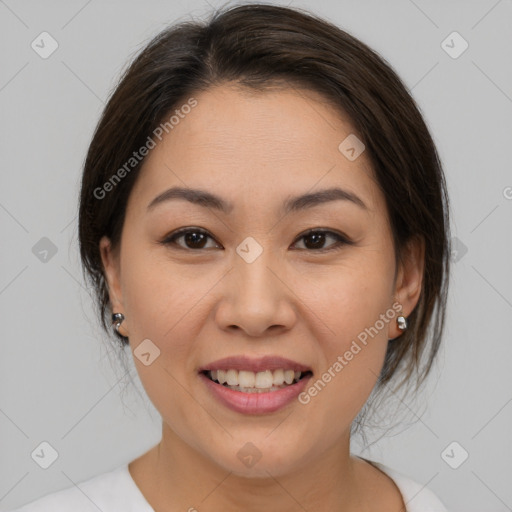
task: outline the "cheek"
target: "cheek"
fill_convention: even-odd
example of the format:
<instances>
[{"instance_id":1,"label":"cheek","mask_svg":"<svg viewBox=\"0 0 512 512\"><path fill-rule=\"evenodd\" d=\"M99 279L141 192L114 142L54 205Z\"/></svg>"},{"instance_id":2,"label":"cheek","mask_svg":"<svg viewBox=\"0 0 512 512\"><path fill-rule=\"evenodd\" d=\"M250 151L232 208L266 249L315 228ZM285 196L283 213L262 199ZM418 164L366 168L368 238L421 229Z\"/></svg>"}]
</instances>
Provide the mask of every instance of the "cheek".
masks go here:
<instances>
[{"instance_id":1,"label":"cheek","mask_svg":"<svg viewBox=\"0 0 512 512\"><path fill-rule=\"evenodd\" d=\"M197 301L197 295L201 290L200 277L196 275L195 282L187 277L179 266L173 265L160 248L139 248L127 241L126 252L129 256L122 263L124 304L132 320L130 328L144 334L144 332L151 333L159 339L182 318L190 307L190 302Z\"/></svg>"},{"instance_id":2,"label":"cheek","mask_svg":"<svg viewBox=\"0 0 512 512\"><path fill-rule=\"evenodd\" d=\"M200 297L211 287L205 278L185 276L178 267L159 257L149 251L144 252L140 250L127 248L127 253L131 255L123 264L123 294L130 334L129 339L134 361L142 384L155 408L163 415L172 410L172 418L166 418L171 424L178 418L186 418L189 413L188 401L191 397L184 389L183 385L196 360L193 353L195 345L190 341L196 339L202 322L197 318L201 311ZM158 355L150 365L146 366L137 356L137 346L148 338L157 348Z\"/></svg>"},{"instance_id":3,"label":"cheek","mask_svg":"<svg viewBox=\"0 0 512 512\"><path fill-rule=\"evenodd\" d=\"M334 350L342 350L368 328L374 325L390 307L392 295L394 267L390 257L380 256L378 251L368 247L367 250L355 252L335 265L312 272L304 272L303 277L294 284L294 291L316 316L318 324L326 334L323 341L328 341ZM377 326L381 337L387 335L389 320L384 325L379 321Z\"/></svg>"},{"instance_id":4,"label":"cheek","mask_svg":"<svg viewBox=\"0 0 512 512\"><path fill-rule=\"evenodd\" d=\"M326 321L335 333L330 333L323 338L317 337L317 349L321 354L322 366L310 381L308 386L298 399L304 406L306 415L317 419L316 425L323 424L322 432L326 440L335 438L341 429L346 430L360 411L374 388L383 365L388 343L387 329L389 324L379 318L387 309L380 306L380 300L375 300L369 308L368 300L351 295L332 307ZM360 304L361 308L352 306Z\"/></svg>"},{"instance_id":5,"label":"cheek","mask_svg":"<svg viewBox=\"0 0 512 512\"><path fill-rule=\"evenodd\" d=\"M191 265L179 265L171 261L164 251L149 248L145 250L127 246L127 253L131 255L123 264L123 296L126 310L132 350L143 340L150 339L160 351L157 362L182 381L184 377L193 370L198 358L194 351L198 350L193 340L199 339L211 307L208 298L215 283L222 277L224 269L209 264ZM170 375L160 374L163 381L168 380ZM145 378L154 380L155 376L148 374ZM143 373L145 368L139 365Z\"/></svg>"},{"instance_id":6,"label":"cheek","mask_svg":"<svg viewBox=\"0 0 512 512\"><path fill-rule=\"evenodd\" d=\"M391 254L369 247L364 251L360 251L357 258L349 258L320 279L318 275L303 282L302 293L309 308L316 313L318 327L325 335L316 337L317 348L321 352L322 368L306 391L303 402L311 403L313 409L320 415L325 411L330 411L339 416L340 421L354 418L368 397L376 382L384 361L388 343L388 331L392 322L396 321L395 312L391 306L391 292L393 284L394 268Z\"/></svg>"}]
</instances>

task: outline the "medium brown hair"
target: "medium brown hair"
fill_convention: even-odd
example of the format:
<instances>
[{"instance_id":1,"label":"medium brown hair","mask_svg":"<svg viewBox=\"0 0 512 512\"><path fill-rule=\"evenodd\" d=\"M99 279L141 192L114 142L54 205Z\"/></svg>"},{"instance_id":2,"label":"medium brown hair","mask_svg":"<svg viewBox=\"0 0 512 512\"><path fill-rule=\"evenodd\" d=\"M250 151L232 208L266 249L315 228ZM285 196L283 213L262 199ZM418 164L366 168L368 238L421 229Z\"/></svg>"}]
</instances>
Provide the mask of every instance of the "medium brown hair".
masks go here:
<instances>
[{"instance_id":1,"label":"medium brown hair","mask_svg":"<svg viewBox=\"0 0 512 512\"><path fill-rule=\"evenodd\" d=\"M93 286L103 328L110 334L111 307L99 247L101 236L108 235L114 249L118 248L128 199L144 159L136 165L100 200L95 193L131 158L134 151L145 144L149 135L183 102L193 94L229 82L245 87L264 91L278 84L304 88L319 93L346 114L363 142L388 210L397 263L407 242L417 236L425 241L425 266L421 293L417 305L408 317L409 327L402 335L389 343L378 387L389 381L398 372L407 380L416 370L418 386L429 372L440 344L444 323L448 283L450 249L448 199L442 168L434 143L417 105L400 79L387 62L374 51L344 30L303 10L263 4L249 4L218 11L206 22L185 22L172 26L160 33L143 49L126 70L106 105L91 142L84 166L79 209L79 242L85 277Z\"/></svg>"}]
</instances>

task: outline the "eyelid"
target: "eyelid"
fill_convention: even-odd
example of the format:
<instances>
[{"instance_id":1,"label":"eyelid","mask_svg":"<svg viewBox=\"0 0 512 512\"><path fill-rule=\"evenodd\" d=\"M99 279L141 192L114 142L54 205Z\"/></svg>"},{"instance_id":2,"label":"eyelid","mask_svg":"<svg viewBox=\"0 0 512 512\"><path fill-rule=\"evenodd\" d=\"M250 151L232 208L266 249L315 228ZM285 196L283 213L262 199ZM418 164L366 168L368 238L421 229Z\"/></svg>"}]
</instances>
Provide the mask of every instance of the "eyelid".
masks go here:
<instances>
[{"instance_id":1,"label":"eyelid","mask_svg":"<svg viewBox=\"0 0 512 512\"><path fill-rule=\"evenodd\" d=\"M297 249L303 251L310 253L323 253L332 252L342 248L346 245L353 245L354 243L348 236L341 232L327 228L318 228L311 228L302 233L297 236L296 240L293 245L303 238L311 234L316 233L327 235L332 237L336 239L336 243L328 247L320 249Z\"/></svg>"},{"instance_id":2,"label":"eyelid","mask_svg":"<svg viewBox=\"0 0 512 512\"><path fill-rule=\"evenodd\" d=\"M202 228L197 228L193 226L189 226L187 227L181 228L167 235L163 239L160 243L165 246L169 245L173 245L177 248L193 252L198 252L202 250L208 250L206 249L192 249L178 245L174 241L181 236L186 234L190 232L200 233L205 235L215 241L216 244L220 245L210 233L206 230Z\"/></svg>"},{"instance_id":3,"label":"eyelid","mask_svg":"<svg viewBox=\"0 0 512 512\"><path fill-rule=\"evenodd\" d=\"M343 233L327 228L322 228L311 228L298 235L292 245L294 245L304 237L314 233L329 235L336 239L336 243L326 248L318 249L293 249L295 250L306 251L312 253L317 253L330 252L339 249L345 245L353 245L354 243L348 236ZM182 249L191 252L199 252L203 250L209 250L209 248L204 249L192 249L175 244L175 240L181 236L189 232L194 232L203 234L215 241L216 244L220 245L212 235L205 229L192 226L187 227L181 228L165 236L160 243L165 246L169 245L173 245L178 249Z\"/></svg>"}]
</instances>

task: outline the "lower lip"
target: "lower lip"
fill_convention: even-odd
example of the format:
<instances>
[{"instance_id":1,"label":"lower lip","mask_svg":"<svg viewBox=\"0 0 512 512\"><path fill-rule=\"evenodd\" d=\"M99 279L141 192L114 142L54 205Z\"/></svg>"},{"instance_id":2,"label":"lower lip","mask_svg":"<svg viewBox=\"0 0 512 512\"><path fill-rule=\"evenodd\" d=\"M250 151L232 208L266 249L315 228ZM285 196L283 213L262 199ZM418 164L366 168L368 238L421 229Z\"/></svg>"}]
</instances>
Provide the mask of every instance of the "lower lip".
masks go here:
<instances>
[{"instance_id":1,"label":"lower lip","mask_svg":"<svg viewBox=\"0 0 512 512\"><path fill-rule=\"evenodd\" d=\"M290 403L303 391L312 375L308 375L296 383L285 387L277 391L257 393L247 393L233 390L209 379L205 374L201 373L199 375L215 398L228 408L237 412L248 414L261 414L274 412L284 407Z\"/></svg>"}]
</instances>

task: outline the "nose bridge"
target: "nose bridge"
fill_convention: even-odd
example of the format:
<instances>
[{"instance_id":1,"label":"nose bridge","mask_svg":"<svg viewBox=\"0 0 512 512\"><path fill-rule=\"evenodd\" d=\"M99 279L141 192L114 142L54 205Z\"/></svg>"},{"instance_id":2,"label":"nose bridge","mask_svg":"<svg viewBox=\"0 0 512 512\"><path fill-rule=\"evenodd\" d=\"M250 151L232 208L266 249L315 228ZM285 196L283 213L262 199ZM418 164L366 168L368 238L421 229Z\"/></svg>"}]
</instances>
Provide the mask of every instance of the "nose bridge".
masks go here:
<instances>
[{"instance_id":1,"label":"nose bridge","mask_svg":"<svg viewBox=\"0 0 512 512\"><path fill-rule=\"evenodd\" d=\"M267 307L271 307L271 303L275 301L279 292L276 285L276 278L274 274L270 269L279 265L268 246L265 247L252 237L248 237L236 248L235 267L235 277L238 281L235 286L237 295L237 302L251 308L256 304L258 310Z\"/></svg>"},{"instance_id":2,"label":"nose bridge","mask_svg":"<svg viewBox=\"0 0 512 512\"><path fill-rule=\"evenodd\" d=\"M292 310L286 296L286 288L278 277L280 265L276 254L251 237L247 237L237 247L230 279L234 280L229 299L221 308L222 312L221 321L227 326L236 325L251 335L257 335L263 333L268 327L276 325L289 327L293 319Z\"/></svg>"}]
</instances>

